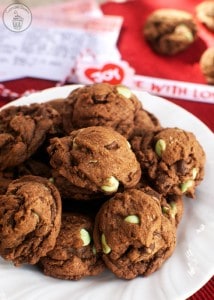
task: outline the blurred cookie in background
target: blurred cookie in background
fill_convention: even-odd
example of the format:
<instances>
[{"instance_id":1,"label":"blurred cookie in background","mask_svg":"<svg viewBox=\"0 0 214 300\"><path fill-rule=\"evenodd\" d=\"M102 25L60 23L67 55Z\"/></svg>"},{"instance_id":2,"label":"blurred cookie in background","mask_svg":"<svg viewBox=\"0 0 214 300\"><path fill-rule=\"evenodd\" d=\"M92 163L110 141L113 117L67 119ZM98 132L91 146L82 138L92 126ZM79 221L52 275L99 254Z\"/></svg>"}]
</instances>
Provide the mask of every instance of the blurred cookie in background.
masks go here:
<instances>
[{"instance_id":1,"label":"blurred cookie in background","mask_svg":"<svg viewBox=\"0 0 214 300\"><path fill-rule=\"evenodd\" d=\"M200 61L200 67L203 74L208 84L210 84L214 85L214 47L209 47L202 55Z\"/></svg>"},{"instance_id":2,"label":"blurred cookie in background","mask_svg":"<svg viewBox=\"0 0 214 300\"><path fill-rule=\"evenodd\" d=\"M196 8L196 16L199 21L203 24L210 30L214 32L214 1L202 1Z\"/></svg>"},{"instance_id":3,"label":"blurred cookie in background","mask_svg":"<svg viewBox=\"0 0 214 300\"><path fill-rule=\"evenodd\" d=\"M196 40L197 36L197 27L192 15L187 12L179 10L173 9L159 9L154 11L151 15L149 15L146 21L143 29L143 33L145 38L153 50L158 53L166 55L174 55L186 49Z\"/></svg>"}]
</instances>

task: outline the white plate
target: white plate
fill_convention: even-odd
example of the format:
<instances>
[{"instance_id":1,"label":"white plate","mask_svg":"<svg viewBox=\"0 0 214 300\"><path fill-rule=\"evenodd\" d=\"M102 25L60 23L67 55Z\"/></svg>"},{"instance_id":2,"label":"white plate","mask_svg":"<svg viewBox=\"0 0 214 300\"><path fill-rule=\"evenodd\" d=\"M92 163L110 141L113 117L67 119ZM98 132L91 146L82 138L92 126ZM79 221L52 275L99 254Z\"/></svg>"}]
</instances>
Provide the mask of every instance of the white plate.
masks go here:
<instances>
[{"instance_id":1,"label":"white plate","mask_svg":"<svg viewBox=\"0 0 214 300\"><path fill-rule=\"evenodd\" d=\"M44 276L35 266L25 266L16 268L10 263L0 260L0 300L59 300L63 299L68 300L90 300L94 299L105 300L183 300L191 295L203 286L214 275L214 254L213 256L214 242L213 236L214 230L214 186L213 182L214 174L214 137L212 132L199 120L190 113L166 100L149 94L145 92L136 92L135 93L143 103L144 108L155 114L160 120L163 126L173 127L177 126L186 130L194 132L197 138L204 148L207 156L205 179L198 188L196 194L196 199L185 199L185 212L177 233L177 246L173 255L164 264L158 271L146 278L141 277L128 281L118 279L107 270L100 276L83 279L79 281L64 281ZM12 104L21 105L36 102L43 102L52 99L66 97L72 89L76 88L77 85L68 86L48 89L17 100Z\"/></svg>"}]
</instances>

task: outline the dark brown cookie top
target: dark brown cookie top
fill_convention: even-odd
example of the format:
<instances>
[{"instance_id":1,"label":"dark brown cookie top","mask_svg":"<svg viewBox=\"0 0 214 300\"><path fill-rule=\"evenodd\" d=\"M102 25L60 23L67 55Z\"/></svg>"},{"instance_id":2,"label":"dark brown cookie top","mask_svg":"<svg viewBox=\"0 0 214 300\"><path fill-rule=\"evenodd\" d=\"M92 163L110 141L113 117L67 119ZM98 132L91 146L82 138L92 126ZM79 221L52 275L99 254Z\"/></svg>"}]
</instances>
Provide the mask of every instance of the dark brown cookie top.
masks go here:
<instances>
[{"instance_id":1,"label":"dark brown cookie top","mask_svg":"<svg viewBox=\"0 0 214 300\"><path fill-rule=\"evenodd\" d=\"M34 264L38 262L38 260L54 247L61 223L61 200L59 192L53 184L48 180L41 177L33 176L25 176L17 180L11 182L8 187L6 194L0 197L0 254L5 260L10 260L17 266L24 263Z\"/></svg>"},{"instance_id":2,"label":"dark brown cookie top","mask_svg":"<svg viewBox=\"0 0 214 300\"><path fill-rule=\"evenodd\" d=\"M214 1L204 1L197 5L196 8L196 16L199 21L203 24L210 30L214 32Z\"/></svg>"},{"instance_id":3,"label":"dark brown cookie top","mask_svg":"<svg viewBox=\"0 0 214 300\"><path fill-rule=\"evenodd\" d=\"M193 133L177 128L165 128L156 132L146 132L142 137L134 137L132 141L132 148L137 157L145 176L147 176L152 184L153 188L164 195L169 194L181 195L186 194L187 196L194 197L195 187L202 181L204 174L205 156L205 152Z\"/></svg>"},{"instance_id":4,"label":"dark brown cookie top","mask_svg":"<svg viewBox=\"0 0 214 300\"><path fill-rule=\"evenodd\" d=\"M67 100L69 106L67 106L67 116L65 111L64 122L65 129L68 134L72 130L92 126L105 126L113 128L125 137L129 137L132 131L135 113L141 106L140 102L130 89L124 86L118 85L111 85L107 83L96 83L98 84L88 85L74 90L69 96Z\"/></svg>"},{"instance_id":5,"label":"dark brown cookie top","mask_svg":"<svg viewBox=\"0 0 214 300\"><path fill-rule=\"evenodd\" d=\"M127 140L117 132L110 128L99 126L94 126L71 132L70 136L68 136L61 138L55 138L50 141L50 147L47 148L50 155L50 163L54 169L56 169L60 175L66 178L72 184L78 187L83 188L89 191L97 193L110 194L116 193L120 185L129 188L134 187L140 179L141 173L140 166Z\"/></svg>"},{"instance_id":6,"label":"dark brown cookie top","mask_svg":"<svg viewBox=\"0 0 214 300\"><path fill-rule=\"evenodd\" d=\"M104 203L97 215L95 220L94 239L96 250L102 254L103 259L107 266L116 276L127 279L131 279L139 275L147 275L153 272L160 267L163 263L173 252L175 245L175 226L162 213L161 206L157 198L141 190L131 189L122 193L118 193L108 201Z\"/></svg>"},{"instance_id":7,"label":"dark brown cookie top","mask_svg":"<svg viewBox=\"0 0 214 300\"><path fill-rule=\"evenodd\" d=\"M205 51L202 55L200 59L200 60L199 64L202 72L208 84L214 84L214 47L211 47L206 50Z\"/></svg>"},{"instance_id":8,"label":"dark brown cookie top","mask_svg":"<svg viewBox=\"0 0 214 300\"><path fill-rule=\"evenodd\" d=\"M131 138L136 135L141 135L143 131L153 130L157 130L161 129L161 125L160 122L156 116L150 112L142 108L143 109L140 109L136 112L134 120L134 127L133 132Z\"/></svg>"},{"instance_id":9,"label":"dark brown cookie top","mask_svg":"<svg viewBox=\"0 0 214 300\"><path fill-rule=\"evenodd\" d=\"M171 9L159 9L154 11L151 15L149 15L146 21L143 29L143 33L145 38L149 43L153 50L161 54L169 55L173 55L184 50L196 40L197 34L197 27L193 19L192 15L186 12L181 10Z\"/></svg>"},{"instance_id":10,"label":"dark brown cookie top","mask_svg":"<svg viewBox=\"0 0 214 300\"><path fill-rule=\"evenodd\" d=\"M44 141L48 133L55 133L55 127L60 121L60 117L57 111L49 106L40 104L33 104L29 106L10 107L0 111L0 170L3 170L9 167L13 167L20 164L31 156L39 147Z\"/></svg>"},{"instance_id":11,"label":"dark brown cookie top","mask_svg":"<svg viewBox=\"0 0 214 300\"><path fill-rule=\"evenodd\" d=\"M82 278L88 276L96 275L100 273L104 270L104 265L100 257L97 253L93 245L92 234L93 236L93 221L88 217L81 214L77 214L72 213L68 214L62 214L62 223L60 231L54 249L49 252L46 257L42 258L40 261L42 267L45 274L56 278L77 280Z\"/></svg>"}]
</instances>

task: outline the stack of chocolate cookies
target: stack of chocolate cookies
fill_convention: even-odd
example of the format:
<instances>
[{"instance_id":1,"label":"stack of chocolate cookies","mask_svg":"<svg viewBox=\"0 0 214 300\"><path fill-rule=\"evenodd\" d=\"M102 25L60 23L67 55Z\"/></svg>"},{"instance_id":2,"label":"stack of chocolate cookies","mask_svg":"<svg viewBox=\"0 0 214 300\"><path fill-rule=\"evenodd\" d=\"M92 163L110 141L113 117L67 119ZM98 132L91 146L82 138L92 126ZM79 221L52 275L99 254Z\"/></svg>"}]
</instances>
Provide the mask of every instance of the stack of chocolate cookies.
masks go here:
<instances>
[{"instance_id":1,"label":"stack of chocolate cookies","mask_svg":"<svg viewBox=\"0 0 214 300\"><path fill-rule=\"evenodd\" d=\"M45 274L56 278L76 280L88 276L97 275L107 268L120 278L131 279L141 275L146 276L159 269L172 254L176 246L176 231L183 215L183 195L194 197L196 188L204 178L205 153L194 134L179 128L163 128L155 115L145 110L141 102L131 90L124 86L101 83L81 87L72 91L66 99L57 99L41 104L5 108L0 113L0 254L5 260L12 261L16 267L22 264L38 265Z\"/></svg>"}]
</instances>

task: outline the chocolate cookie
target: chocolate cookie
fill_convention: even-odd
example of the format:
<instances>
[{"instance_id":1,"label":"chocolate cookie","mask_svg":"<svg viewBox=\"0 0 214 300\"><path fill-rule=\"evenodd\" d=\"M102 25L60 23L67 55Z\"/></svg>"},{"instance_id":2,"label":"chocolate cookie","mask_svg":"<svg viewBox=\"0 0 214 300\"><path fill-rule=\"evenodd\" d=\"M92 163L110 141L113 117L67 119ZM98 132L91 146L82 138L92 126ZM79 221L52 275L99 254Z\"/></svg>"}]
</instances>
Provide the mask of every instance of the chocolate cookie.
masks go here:
<instances>
[{"instance_id":1,"label":"chocolate cookie","mask_svg":"<svg viewBox=\"0 0 214 300\"><path fill-rule=\"evenodd\" d=\"M196 16L199 21L203 24L210 30L214 32L214 1L205 1L196 6Z\"/></svg>"},{"instance_id":2,"label":"chocolate cookie","mask_svg":"<svg viewBox=\"0 0 214 300\"><path fill-rule=\"evenodd\" d=\"M58 137L66 135L66 133L64 129L65 115L67 115L69 108L68 101L67 103L66 98L57 98L59 99L54 99L47 102L45 102L45 105L51 106L52 108L58 112L61 117L61 121L58 125L57 127L57 131L55 135L60 136Z\"/></svg>"},{"instance_id":3,"label":"chocolate cookie","mask_svg":"<svg viewBox=\"0 0 214 300\"><path fill-rule=\"evenodd\" d=\"M54 99L44 103L49 106L50 106L56 110L61 115L63 115L64 111L65 101L67 99L63 98L56 98L58 99Z\"/></svg>"},{"instance_id":4,"label":"chocolate cookie","mask_svg":"<svg viewBox=\"0 0 214 300\"><path fill-rule=\"evenodd\" d=\"M176 237L175 226L171 223L169 219L162 214L161 205L157 199L141 190L131 189L122 193L118 193L111 199L104 203L97 215L95 220L94 239L95 246L98 253L102 253L102 257L107 267L118 277L126 279L132 279L139 275L148 275L156 271L173 252L176 244Z\"/></svg>"},{"instance_id":5,"label":"chocolate cookie","mask_svg":"<svg viewBox=\"0 0 214 300\"><path fill-rule=\"evenodd\" d=\"M74 197L80 187L80 194L84 188L85 190L85 195L89 193L89 199L94 197L94 194L100 193L109 195L118 191L119 187L131 188L137 184L140 178L141 174L140 166L127 140L117 132L110 128L99 126L90 127L71 132L70 136L51 139L48 149L50 156L50 163L54 169L58 172L58 174L66 178L72 185L76 187L76 192L69 196Z\"/></svg>"},{"instance_id":6,"label":"chocolate cookie","mask_svg":"<svg viewBox=\"0 0 214 300\"><path fill-rule=\"evenodd\" d=\"M161 194L156 191L149 186L147 182L142 180L137 184L137 189L142 190L147 194L154 198L155 199L160 203L162 209L162 213L168 218L173 225L177 227L182 219L184 208L182 196L172 195L163 196L163 194Z\"/></svg>"},{"instance_id":7,"label":"chocolate cookie","mask_svg":"<svg viewBox=\"0 0 214 300\"><path fill-rule=\"evenodd\" d=\"M84 277L89 276L94 276L100 274L104 269L104 265L100 257L96 251L93 245L92 237L93 231L93 222L90 218L80 214L63 214L62 219L62 223L60 231L54 249L49 252L46 257L41 258L40 263L42 267L45 274L46 275L62 279L78 280Z\"/></svg>"},{"instance_id":8,"label":"chocolate cookie","mask_svg":"<svg viewBox=\"0 0 214 300\"><path fill-rule=\"evenodd\" d=\"M141 135L143 131L154 130L156 130L161 129L161 125L158 119L155 115L148 111L142 108L143 109L140 109L136 112L134 120L134 127L133 131L132 136L139 135Z\"/></svg>"},{"instance_id":9,"label":"chocolate cookie","mask_svg":"<svg viewBox=\"0 0 214 300\"><path fill-rule=\"evenodd\" d=\"M56 238L59 232L61 223L61 200L59 192L53 184L48 180L41 177L33 176L25 176L17 180L12 181L9 185L5 195L0 196L0 254L4 259L12 261L17 266L24 263L35 264L43 256L55 246Z\"/></svg>"},{"instance_id":10,"label":"chocolate cookie","mask_svg":"<svg viewBox=\"0 0 214 300\"><path fill-rule=\"evenodd\" d=\"M132 148L136 155L143 171L143 175L146 176L152 185L152 187L160 193L164 195L170 194L175 195L180 195L185 194L190 197L194 197L196 187L202 180L204 175L205 155L203 148L197 140L194 134L178 128L165 128L156 132L146 132L142 137L134 137L132 141Z\"/></svg>"},{"instance_id":11,"label":"chocolate cookie","mask_svg":"<svg viewBox=\"0 0 214 300\"><path fill-rule=\"evenodd\" d=\"M13 167L19 165L31 156L39 147L44 141L48 133L55 133L55 127L60 121L60 117L57 111L49 106L40 104L33 104L29 106L10 107L0 111L0 170L3 170L9 167Z\"/></svg>"},{"instance_id":12,"label":"chocolate cookie","mask_svg":"<svg viewBox=\"0 0 214 300\"><path fill-rule=\"evenodd\" d=\"M141 106L140 102L134 94L126 87L119 85L111 85L107 83L96 83L98 84L89 85L79 88L73 91L66 100L68 104L66 108L67 112L64 115L64 124L65 130L68 134L72 130L92 126L102 126L111 127L127 138L132 132L135 113Z\"/></svg>"},{"instance_id":13,"label":"chocolate cookie","mask_svg":"<svg viewBox=\"0 0 214 300\"><path fill-rule=\"evenodd\" d=\"M200 67L203 74L208 84L214 84L214 47L210 47L212 48L208 48L202 55L200 61Z\"/></svg>"},{"instance_id":14,"label":"chocolate cookie","mask_svg":"<svg viewBox=\"0 0 214 300\"><path fill-rule=\"evenodd\" d=\"M143 31L144 36L146 40L154 51L161 54L168 55L173 55L179 53L187 48L196 40L197 36L197 27L193 19L192 15L184 11L173 9L158 9L153 12L147 19L144 26Z\"/></svg>"}]
</instances>

